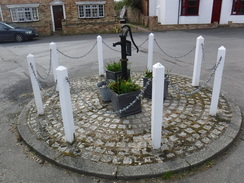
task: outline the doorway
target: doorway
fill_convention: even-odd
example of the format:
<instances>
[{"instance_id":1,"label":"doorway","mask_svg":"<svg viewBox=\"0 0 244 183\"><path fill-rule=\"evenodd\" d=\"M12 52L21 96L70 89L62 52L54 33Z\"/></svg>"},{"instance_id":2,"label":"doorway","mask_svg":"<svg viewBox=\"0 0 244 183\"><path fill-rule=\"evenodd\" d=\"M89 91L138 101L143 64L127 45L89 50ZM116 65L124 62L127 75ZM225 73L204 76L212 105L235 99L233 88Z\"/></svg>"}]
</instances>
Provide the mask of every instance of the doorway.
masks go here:
<instances>
[{"instance_id":1,"label":"doorway","mask_svg":"<svg viewBox=\"0 0 244 183\"><path fill-rule=\"evenodd\" d=\"M61 5L57 6L52 6L53 10L53 14L54 20L55 30L62 30L62 19L64 19L63 8L63 6Z\"/></svg>"},{"instance_id":2,"label":"doorway","mask_svg":"<svg viewBox=\"0 0 244 183\"><path fill-rule=\"evenodd\" d=\"M213 4L212 15L211 23L217 22L220 23L221 8L222 6L222 0L214 0Z\"/></svg>"}]
</instances>

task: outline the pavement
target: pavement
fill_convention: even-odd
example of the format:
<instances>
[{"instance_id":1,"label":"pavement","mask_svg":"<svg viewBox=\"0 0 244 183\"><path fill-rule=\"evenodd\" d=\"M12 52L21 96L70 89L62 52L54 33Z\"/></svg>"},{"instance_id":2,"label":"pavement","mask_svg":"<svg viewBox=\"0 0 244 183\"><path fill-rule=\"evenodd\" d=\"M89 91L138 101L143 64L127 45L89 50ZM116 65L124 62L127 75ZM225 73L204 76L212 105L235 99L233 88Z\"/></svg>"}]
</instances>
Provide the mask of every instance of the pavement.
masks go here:
<instances>
[{"instance_id":1,"label":"pavement","mask_svg":"<svg viewBox=\"0 0 244 183\"><path fill-rule=\"evenodd\" d=\"M105 158L100 158L96 163L96 158L92 160L80 156L78 148L74 157L73 153L55 149L53 141L47 141L40 132L36 145L31 144L35 149L38 145L46 147L47 151L51 150L53 156L58 155L57 161L68 159L72 162L76 157L89 162L88 167L97 163L123 168L130 167L134 170L139 166L144 167L149 172L147 167L160 164L160 168L154 171L159 173L159 177L151 178L142 178L148 174L140 175L140 179L132 180L132 172L126 172L130 180L109 179L96 176L96 172L90 172L94 175L87 175L82 168L78 174L68 169L62 168L46 161L24 143L16 130L16 125L21 112L24 113L24 108L32 109L35 114L33 103L29 103L33 98L26 61L26 57L30 52L35 56L37 67L44 76L48 69L50 57L49 42L55 42L61 51L72 56L79 56L88 52L95 42L96 35L85 35L45 37L33 41L21 43L0 43L0 61L1 65L0 80L0 127L1 131L0 146L0 182L54 182L86 182L91 183L131 182L140 183L151 182L156 183L163 182L192 183L218 182L229 183L241 183L243 179L244 163L243 155L244 147L244 136L242 128L238 129L238 124L232 125L235 116L234 112L244 111L244 105L243 60L244 56L243 33L243 28L217 28L219 29L205 30L175 31L155 32L155 39L168 55L164 55L155 44L154 57L154 63L160 62L167 68L172 69L172 75L182 77L187 84L192 74L194 54L189 54L184 57L175 59L169 55L183 55L193 48L197 37L201 34L205 39L205 59L200 79L205 82L210 73L207 69L216 63L217 48L224 45L227 50L222 85L222 96L220 101L225 107L219 118L227 123L218 128L210 125L213 130L218 133L215 138L211 136L211 129L206 137L210 140L200 138L198 143L191 143L179 135L185 135L189 138L190 132L197 133L193 126L181 128L174 124L182 132L174 136L166 131L163 135L168 142L163 141L164 148L169 148L173 152L170 156L167 150L161 148L162 153L156 162L157 152L150 150L150 140L144 138L149 151L146 158L140 158L137 166L133 154L137 157L144 152L135 150L142 147L137 145L138 139L129 138L130 150L134 149L132 154L126 154L127 160L113 161L117 155L110 152L106 154L96 152L92 148L84 149L83 145L90 145L80 135L78 142L80 149L99 156L107 155L109 162L104 162ZM92 50L85 58L74 60L59 55L59 63L68 68L70 80L75 83L77 79L81 82L84 78L91 83L91 77L97 75L98 68L96 51ZM129 59L133 73L139 73L145 70L147 57L147 45L143 43L138 54L134 53ZM171 87L169 96L165 105L180 111L179 105L186 104L185 100L190 102L184 107L190 111L192 110L190 98L179 97L180 103L175 104L176 100L172 100L176 95ZM161 165L168 164L168 168L173 166L169 162L175 163L177 159L183 160L181 168L187 165L190 171L181 171L177 174L161 169ZM135 127L120 121L121 125L130 129L120 129L118 124L110 121L109 131L113 133L113 127L125 135ZM104 50L105 61L109 61L119 59L120 54L105 45ZM184 148L186 143L179 144L173 140L177 138L181 139L197 149L189 150L184 149L185 154L180 154L174 147ZM119 40L118 34L106 34L101 36L108 46ZM207 157L214 157L212 161L208 161L202 166L192 167L199 164L190 161L186 163L187 158L199 154L194 162L199 162ZM133 33L135 42L139 45L147 38L148 33ZM104 147L113 149L120 139L115 138L112 144L106 144L104 139ZM26 124L34 140L38 136L32 130L28 120ZM53 87L54 81L50 79L43 84L45 88ZM239 129L240 133L236 138L233 132L230 137L225 135L230 129L237 133ZM121 178L122 168L109 178ZM209 127L203 119L201 128L206 131ZM90 90L99 98L93 85ZM204 91L203 95L209 100L209 92ZM221 142L226 145L228 140L233 145L224 147ZM170 122L171 113L165 110L169 117L166 122ZM168 131L176 130L169 124ZM96 136L91 136L90 140L98 140ZM210 81L208 90L211 91L212 81ZM198 120L193 120L197 128ZM207 112L199 115L204 118ZM201 107L199 101L195 105ZM161 176L161 173L166 172L165 176ZM192 117L198 114L196 110ZM206 152L206 156L199 153ZM98 107L100 102L96 100ZM47 135L52 132L46 131ZM96 77L95 82L100 79ZM47 103L48 98L44 97ZM51 99L55 102L55 97ZM135 125L135 121L130 121ZM215 152L220 152L213 156ZM38 118L34 115L33 119ZM58 142L63 143L62 139ZM155 161L150 162L151 158ZM137 115L143 115L143 112Z\"/></svg>"},{"instance_id":2,"label":"pavement","mask_svg":"<svg viewBox=\"0 0 244 183\"><path fill-rule=\"evenodd\" d=\"M36 107L33 100L25 107L20 116L18 123L18 129L22 138L29 147L42 157L55 164L73 171L113 179L131 179L160 176L169 172L173 173L189 169L202 164L212 159L229 147L234 141L239 133L241 127L242 119L240 110L228 97L222 96L219 101L218 113L215 117L209 115L212 93L210 88L205 88L200 91L188 96L182 95L170 88L169 93L164 103L164 108L162 138L161 148L153 150L151 136L151 109L152 103L151 99L143 98L141 101L142 109L141 113L120 118L117 114L112 114L112 104L107 102L105 104L102 100L97 87L97 83L105 78L93 77L75 79L71 84L76 90L72 94L72 102L75 125L75 141L71 144L67 142L66 143L58 92L51 97L45 96L44 108L45 112L43 115L38 115ZM175 85L183 91L188 92L196 90L196 88L191 86L191 79L176 75L170 75L170 84ZM143 85L143 72L139 73L133 73L132 76L138 84Z\"/></svg>"}]
</instances>

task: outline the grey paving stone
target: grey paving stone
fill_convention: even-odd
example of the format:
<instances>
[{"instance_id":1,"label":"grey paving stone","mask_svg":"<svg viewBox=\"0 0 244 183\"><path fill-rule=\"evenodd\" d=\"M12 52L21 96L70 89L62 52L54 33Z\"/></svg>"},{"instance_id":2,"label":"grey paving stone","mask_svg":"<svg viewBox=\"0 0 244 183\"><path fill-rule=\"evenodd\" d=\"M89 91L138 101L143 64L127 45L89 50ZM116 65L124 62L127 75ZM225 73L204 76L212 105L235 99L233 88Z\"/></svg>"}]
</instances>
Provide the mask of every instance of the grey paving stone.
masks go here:
<instances>
[{"instance_id":1,"label":"grey paving stone","mask_svg":"<svg viewBox=\"0 0 244 183\"><path fill-rule=\"evenodd\" d=\"M100 174L98 170L111 177L118 176L144 176L160 174L165 171L181 169L185 167L193 166L205 161L223 149L232 142L239 130L240 126L240 112L235 106L230 104L221 96L219 109L222 119L219 123L215 117L209 117L209 107L211 99L211 93L207 90L201 91L196 97L179 95L170 87L169 92L170 96L164 101L164 115L162 135L162 144L160 150L153 150L151 138L151 100L147 99L142 99L142 113L130 116L124 118L120 118L115 114L93 111L83 104L73 92L72 97L72 102L76 102L73 107L80 106L74 110L75 124L75 133L76 143L66 145L59 102L57 96L46 99L44 103L47 114L44 118L37 117L36 112L35 105L28 105L28 110L22 123L25 127L20 125L19 129L25 129L25 134L22 133L27 142L31 142L31 146L40 148L37 143L44 137L40 130L45 130L49 139L42 142L45 149L41 152L47 155L53 159L62 155L57 161L74 166L78 169L91 173ZM100 78L96 77L91 79L90 78L80 79L73 81L74 85L78 88L83 99L92 104L100 110L112 112L111 104L107 103L102 103L98 98L99 94L97 90L96 85ZM176 83L185 90L192 91L191 80L176 75L172 75L172 82ZM142 78L136 82L142 85ZM74 162L76 161L83 162L80 164ZM67 156L73 152L72 157ZM51 154L54 150L55 157ZM233 125L232 120L237 121ZM31 137L25 135L31 133ZM204 105L201 103L203 97ZM103 170L97 166L103 167Z\"/></svg>"}]
</instances>

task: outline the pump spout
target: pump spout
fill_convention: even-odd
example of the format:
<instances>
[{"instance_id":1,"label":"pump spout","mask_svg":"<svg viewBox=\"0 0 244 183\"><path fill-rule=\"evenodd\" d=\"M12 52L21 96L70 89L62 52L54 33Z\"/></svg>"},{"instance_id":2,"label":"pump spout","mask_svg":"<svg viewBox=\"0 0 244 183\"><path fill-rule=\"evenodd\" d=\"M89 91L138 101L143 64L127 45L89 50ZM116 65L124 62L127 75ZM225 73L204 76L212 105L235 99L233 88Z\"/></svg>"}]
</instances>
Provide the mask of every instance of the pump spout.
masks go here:
<instances>
[{"instance_id":1,"label":"pump spout","mask_svg":"<svg viewBox=\"0 0 244 183\"><path fill-rule=\"evenodd\" d=\"M117 43L113 43L113 47L116 47L117 45L121 45L121 42L115 42Z\"/></svg>"}]
</instances>

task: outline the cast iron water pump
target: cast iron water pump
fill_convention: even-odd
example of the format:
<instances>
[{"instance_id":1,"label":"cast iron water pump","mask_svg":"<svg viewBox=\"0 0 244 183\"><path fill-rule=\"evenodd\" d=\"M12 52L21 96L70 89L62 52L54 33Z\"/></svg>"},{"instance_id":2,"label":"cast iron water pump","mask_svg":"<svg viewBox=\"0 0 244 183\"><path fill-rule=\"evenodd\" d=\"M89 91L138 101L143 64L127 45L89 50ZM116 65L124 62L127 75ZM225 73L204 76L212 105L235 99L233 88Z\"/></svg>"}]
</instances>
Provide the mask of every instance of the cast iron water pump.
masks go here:
<instances>
[{"instance_id":1,"label":"cast iron water pump","mask_svg":"<svg viewBox=\"0 0 244 183\"><path fill-rule=\"evenodd\" d=\"M136 48L138 53L139 50L133 39L133 38L130 26L126 25L123 25L121 28L124 32L120 36L120 42L113 43L113 46L121 45L121 60L120 58L122 69L122 79L127 80L128 80L127 69L127 60L128 62L127 56L131 56L131 41ZM132 40L130 41L126 40L126 38L128 33L128 31L131 39ZM125 31L124 30L124 28L128 28Z\"/></svg>"}]
</instances>

